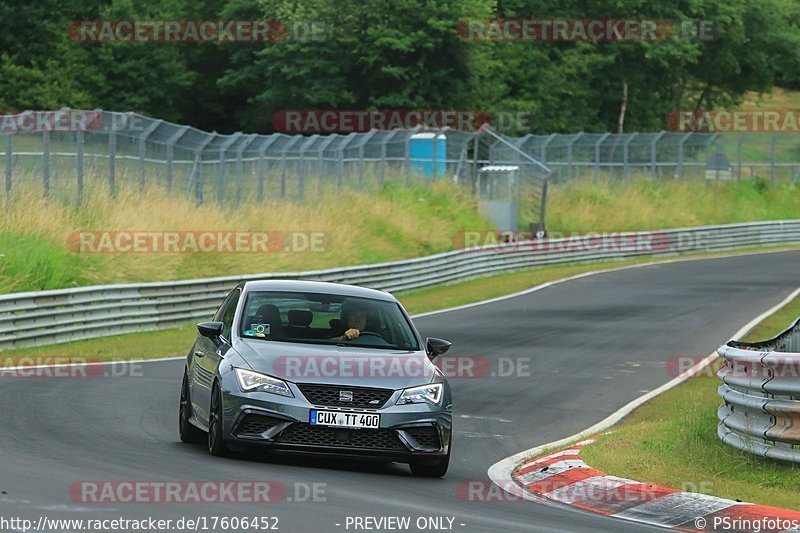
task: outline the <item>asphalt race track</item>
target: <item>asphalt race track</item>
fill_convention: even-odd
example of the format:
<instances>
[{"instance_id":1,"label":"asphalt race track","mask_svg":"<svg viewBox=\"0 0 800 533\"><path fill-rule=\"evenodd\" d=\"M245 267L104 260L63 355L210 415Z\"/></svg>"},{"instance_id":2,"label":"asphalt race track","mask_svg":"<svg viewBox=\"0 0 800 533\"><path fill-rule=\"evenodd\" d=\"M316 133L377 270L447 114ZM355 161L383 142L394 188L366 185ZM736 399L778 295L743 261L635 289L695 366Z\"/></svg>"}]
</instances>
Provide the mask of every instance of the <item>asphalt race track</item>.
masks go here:
<instances>
[{"instance_id":1,"label":"asphalt race track","mask_svg":"<svg viewBox=\"0 0 800 533\"><path fill-rule=\"evenodd\" d=\"M592 275L506 300L416 319L423 334L453 340L453 355L490 358L495 373L515 362L521 375L451 379L455 398L454 456L448 475L442 480L412 478L407 466L263 458L253 454L229 459L211 459L203 447L180 444L177 432L178 395L183 361L144 363L141 374L88 379L0 378L1 429L0 434L0 517L53 518L190 518L218 516L277 516L283 532L344 531L347 516L410 516L413 524L418 517L452 517L454 531L654 531L658 530L564 508L517 501L492 502L468 501L458 491L468 480L487 482L487 468L505 456L582 431L617 410L623 405L673 378L665 363L673 356L706 356L754 317L779 302L800 284L800 251L785 252L663 264ZM271 480L285 483L293 500L304 486L322 483L325 502L294 501L263 505L241 504L87 504L70 498L70 486L81 481L120 480ZM518 365L529 360L530 376Z\"/></svg>"}]
</instances>

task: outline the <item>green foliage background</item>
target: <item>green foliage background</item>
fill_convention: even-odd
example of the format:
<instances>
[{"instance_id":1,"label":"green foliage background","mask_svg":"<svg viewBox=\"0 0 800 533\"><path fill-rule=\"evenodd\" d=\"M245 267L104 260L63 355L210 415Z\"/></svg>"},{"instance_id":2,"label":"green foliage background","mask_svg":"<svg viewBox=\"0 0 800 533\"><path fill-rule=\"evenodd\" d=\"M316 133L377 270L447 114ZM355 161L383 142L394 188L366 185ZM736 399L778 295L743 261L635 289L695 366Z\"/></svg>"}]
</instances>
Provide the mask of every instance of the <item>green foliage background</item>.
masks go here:
<instances>
[{"instance_id":1,"label":"green foliage background","mask_svg":"<svg viewBox=\"0 0 800 533\"><path fill-rule=\"evenodd\" d=\"M663 129L667 112L676 109L704 109L737 104L747 91L763 92L774 86L800 88L800 4L795 0L203 0L0 0L0 110L86 107L138 112L219 132L241 130L270 132L276 110L316 108L451 109L524 112L535 118L525 132L616 131L624 83L629 87L625 131ZM286 23L314 21L324 23L331 33L324 41L283 41L261 44L227 43L212 44L82 43L71 41L68 30L71 20L271 19ZM561 18L712 20L716 39L709 41L679 38L657 42L469 42L457 36L456 25L466 19Z\"/></svg>"}]
</instances>

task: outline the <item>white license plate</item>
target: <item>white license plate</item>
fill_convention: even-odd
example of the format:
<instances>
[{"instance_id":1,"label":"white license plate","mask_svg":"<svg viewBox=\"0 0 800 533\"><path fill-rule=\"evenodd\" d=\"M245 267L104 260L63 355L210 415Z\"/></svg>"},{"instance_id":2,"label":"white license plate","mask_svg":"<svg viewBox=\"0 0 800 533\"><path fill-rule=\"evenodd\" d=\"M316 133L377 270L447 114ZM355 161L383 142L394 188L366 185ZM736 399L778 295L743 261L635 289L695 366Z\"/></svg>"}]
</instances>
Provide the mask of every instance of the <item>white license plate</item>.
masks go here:
<instances>
[{"instance_id":1,"label":"white license plate","mask_svg":"<svg viewBox=\"0 0 800 533\"><path fill-rule=\"evenodd\" d=\"M311 410L310 415L310 424L313 425L348 428L363 429L378 429L380 426L380 414L352 412L329 411L317 410Z\"/></svg>"}]
</instances>

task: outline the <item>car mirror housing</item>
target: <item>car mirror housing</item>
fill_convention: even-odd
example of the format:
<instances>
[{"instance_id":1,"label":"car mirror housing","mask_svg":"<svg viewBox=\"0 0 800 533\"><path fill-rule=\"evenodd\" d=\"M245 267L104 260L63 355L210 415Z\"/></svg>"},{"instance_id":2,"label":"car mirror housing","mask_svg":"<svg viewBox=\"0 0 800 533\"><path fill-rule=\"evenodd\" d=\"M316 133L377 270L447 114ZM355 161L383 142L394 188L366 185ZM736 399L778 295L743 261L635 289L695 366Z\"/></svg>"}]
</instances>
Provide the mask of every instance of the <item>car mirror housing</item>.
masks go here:
<instances>
[{"instance_id":1,"label":"car mirror housing","mask_svg":"<svg viewBox=\"0 0 800 533\"><path fill-rule=\"evenodd\" d=\"M214 341L220 338L223 327L223 322L210 321L212 322L205 322L197 324L197 327L199 334Z\"/></svg>"},{"instance_id":2,"label":"car mirror housing","mask_svg":"<svg viewBox=\"0 0 800 533\"><path fill-rule=\"evenodd\" d=\"M452 343L446 340L437 338L430 337L426 339L426 349L428 356L432 358L445 353L449 350L452 345Z\"/></svg>"}]
</instances>

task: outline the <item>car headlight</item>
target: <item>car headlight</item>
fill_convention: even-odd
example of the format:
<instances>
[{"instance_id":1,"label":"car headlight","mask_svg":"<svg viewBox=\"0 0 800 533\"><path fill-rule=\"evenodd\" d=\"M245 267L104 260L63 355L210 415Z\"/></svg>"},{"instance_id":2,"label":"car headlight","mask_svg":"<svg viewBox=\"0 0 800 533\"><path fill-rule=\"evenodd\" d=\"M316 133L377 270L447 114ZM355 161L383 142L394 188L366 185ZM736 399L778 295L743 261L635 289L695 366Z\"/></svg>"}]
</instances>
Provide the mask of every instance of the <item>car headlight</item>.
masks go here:
<instances>
[{"instance_id":1,"label":"car headlight","mask_svg":"<svg viewBox=\"0 0 800 533\"><path fill-rule=\"evenodd\" d=\"M243 392L267 392L289 397L294 397L286 382L277 378L264 374L238 368L235 371L240 386Z\"/></svg>"},{"instance_id":2,"label":"car headlight","mask_svg":"<svg viewBox=\"0 0 800 533\"><path fill-rule=\"evenodd\" d=\"M434 383L432 384L409 388L404 390L397 402L398 405L409 404L428 403L432 405L440 405L443 395L443 385L440 383Z\"/></svg>"}]
</instances>

